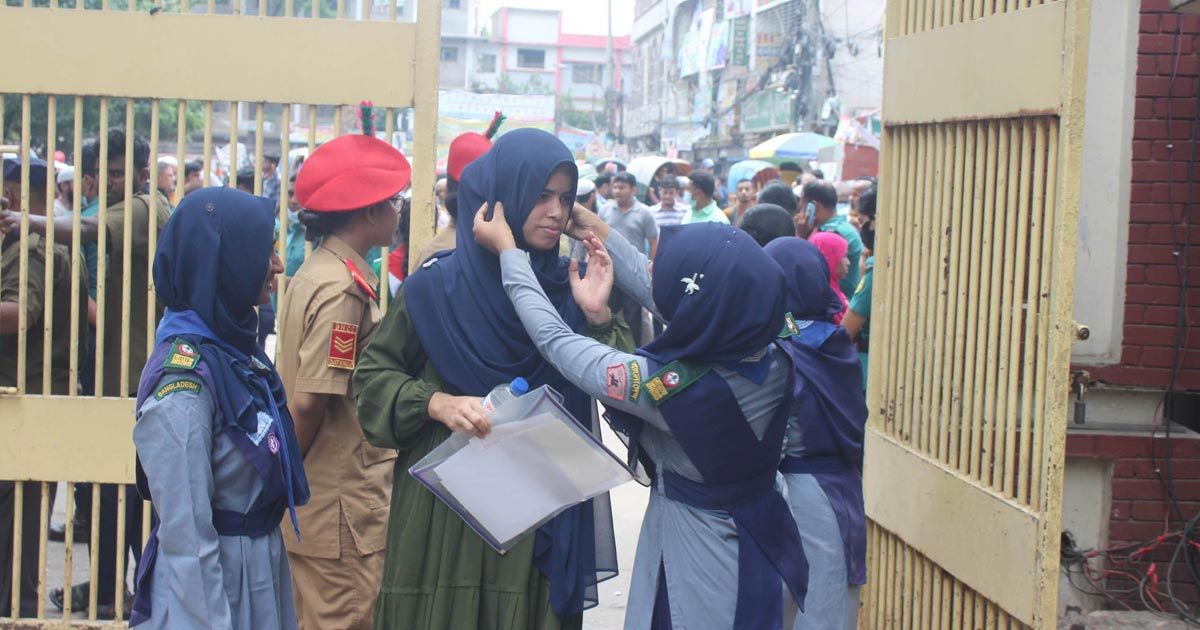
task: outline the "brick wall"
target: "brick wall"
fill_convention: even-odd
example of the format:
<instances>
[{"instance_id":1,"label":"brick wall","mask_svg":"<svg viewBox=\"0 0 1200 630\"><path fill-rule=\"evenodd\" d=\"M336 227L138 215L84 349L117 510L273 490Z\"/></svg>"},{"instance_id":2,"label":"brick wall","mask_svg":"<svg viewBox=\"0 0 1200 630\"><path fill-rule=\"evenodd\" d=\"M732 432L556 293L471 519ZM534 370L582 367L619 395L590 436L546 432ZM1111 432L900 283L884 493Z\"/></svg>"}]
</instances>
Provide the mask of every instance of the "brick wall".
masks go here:
<instances>
[{"instance_id":1,"label":"brick wall","mask_svg":"<svg viewBox=\"0 0 1200 630\"><path fill-rule=\"evenodd\" d=\"M1108 548L1136 544L1151 540L1164 533L1164 520L1171 505L1155 470L1166 466L1168 440L1163 436L1069 434L1067 440L1067 456L1111 460L1113 468L1112 492ZM1170 465L1174 495L1185 520L1200 511L1200 439L1173 436L1170 440ZM1181 554L1171 577L1172 587L1176 598L1195 607L1200 601L1200 594ZM1153 563L1162 581L1160 591L1165 592L1169 564L1175 548L1175 539L1164 543L1132 566L1143 575ZM1111 574L1105 584L1110 592L1130 591L1119 596L1122 601L1137 609L1144 609L1135 582ZM1176 517L1172 517L1171 530L1178 530L1183 527ZM1109 608L1123 608L1110 602ZM1118 568L1114 562L1108 568Z\"/></svg>"},{"instance_id":2,"label":"brick wall","mask_svg":"<svg viewBox=\"0 0 1200 630\"><path fill-rule=\"evenodd\" d=\"M1200 79L1200 15L1182 15L1170 12L1168 0L1142 0L1139 30L1129 236L1121 361L1118 365L1088 368L1095 380L1115 385L1165 388L1169 382L1177 344L1175 334L1182 276L1176 262L1185 237L1183 221L1188 191L1188 163L1192 149L1192 122L1198 106L1197 83ZM1200 220L1190 228L1193 247L1187 277L1188 323L1200 327ZM1179 359L1182 366L1176 387L1200 391L1200 332L1195 332L1181 348ZM1200 207L1200 172L1194 174L1193 203ZM1169 158L1169 145L1174 145L1173 165ZM1200 211L1193 210L1192 217L1200 217ZM1172 86L1172 70L1176 75Z\"/></svg>"}]
</instances>

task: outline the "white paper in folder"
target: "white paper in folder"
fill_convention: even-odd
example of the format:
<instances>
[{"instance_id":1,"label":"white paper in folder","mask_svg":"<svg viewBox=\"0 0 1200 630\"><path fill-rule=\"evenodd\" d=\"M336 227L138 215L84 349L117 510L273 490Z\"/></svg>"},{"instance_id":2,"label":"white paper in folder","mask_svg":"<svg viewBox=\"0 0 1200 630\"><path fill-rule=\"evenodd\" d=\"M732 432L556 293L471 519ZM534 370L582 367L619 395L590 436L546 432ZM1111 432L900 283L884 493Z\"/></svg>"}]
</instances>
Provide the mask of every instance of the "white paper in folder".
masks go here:
<instances>
[{"instance_id":1,"label":"white paper in folder","mask_svg":"<svg viewBox=\"0 0 1200 630\"><path fill-rule=\"evenodd\" d=\"M595 496L632 479L630 471L600 445L550 413L540 413L521 420L495 426L489 436L483 439L472 439L462 448L432 469L444 488L491 536L501 543L511 540L565 508Z\"/></svg>"}]
</instances>

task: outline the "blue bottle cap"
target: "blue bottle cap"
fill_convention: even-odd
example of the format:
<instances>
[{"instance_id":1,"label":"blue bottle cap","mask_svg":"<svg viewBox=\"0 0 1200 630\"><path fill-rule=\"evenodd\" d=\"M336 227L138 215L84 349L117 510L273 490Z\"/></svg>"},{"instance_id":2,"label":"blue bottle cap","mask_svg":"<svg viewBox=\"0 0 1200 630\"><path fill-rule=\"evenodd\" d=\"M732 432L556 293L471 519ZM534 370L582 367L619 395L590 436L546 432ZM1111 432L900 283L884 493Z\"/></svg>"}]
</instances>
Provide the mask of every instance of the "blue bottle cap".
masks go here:
<instances>
[{"instance_id":1,"label":"blue bottle cap","mask_svg":"<svg viewBox=\"0 0 1200 630\"><path fill-rule=\"evenodd\" d=\"M529 392L529 383L522 377L516 377L510 384L510 391L516 396L521 396Z\"/></svg>"}]
</instances>

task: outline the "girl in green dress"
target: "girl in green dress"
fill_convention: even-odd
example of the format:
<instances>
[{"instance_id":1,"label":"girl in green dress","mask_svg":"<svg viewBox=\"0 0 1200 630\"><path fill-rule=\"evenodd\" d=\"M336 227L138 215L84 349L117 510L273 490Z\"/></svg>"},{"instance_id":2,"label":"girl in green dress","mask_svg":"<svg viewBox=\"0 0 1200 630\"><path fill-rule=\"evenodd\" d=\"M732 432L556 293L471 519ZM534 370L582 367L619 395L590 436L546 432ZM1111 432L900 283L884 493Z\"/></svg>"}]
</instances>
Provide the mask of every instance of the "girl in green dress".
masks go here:
<instances>
[{"instance_id":1,"label":"girl in green dress","mask_svg":"<svg viewBox=\"0 0 1200 630\"><path fill-rule=\"evenodd\" d=\"M454 431L473 436L486 435L491 429L480 405L482 396L498 385L522 376L534 387L547 384L563 394L565 406L576 418L590 420L592 400L542 359L505 294L496 257L478 246L470 230L459 230L455 251L431 260L403 284L371 344L364 352L354 377L354 393L365 438L374 445L398 450L383 580L375 612L376 629L537 629L582 628L582 611L596 604L596 583L616 575L616 553L607 494L563 512L502 556L491 549L467 524L406 472ZM518 245L529 253L542 288L571 327L611 346L632 348L628 328L604 312L585 312L575 303L568 280L568 261L556 252L576 195L577 169L570 151L555 136L539 130L522 128L503 135L488 152L465 168L458 194L459 222L469 226L480 206L498 203L517 209L514 232Z\"/></svg>"}]
</instances>

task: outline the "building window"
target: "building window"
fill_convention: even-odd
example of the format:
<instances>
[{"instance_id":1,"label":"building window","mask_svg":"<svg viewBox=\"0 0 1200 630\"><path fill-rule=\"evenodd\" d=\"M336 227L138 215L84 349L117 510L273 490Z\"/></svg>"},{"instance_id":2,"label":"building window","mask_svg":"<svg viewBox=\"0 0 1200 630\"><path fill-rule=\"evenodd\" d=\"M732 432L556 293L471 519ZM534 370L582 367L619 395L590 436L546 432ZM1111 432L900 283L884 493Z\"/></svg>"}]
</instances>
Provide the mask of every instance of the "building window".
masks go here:
<instances>
[{"instance_id":1,"label":"building window","mask_svg":"<svg viewBox=\"0 0 1200 630\"><path fill-rule=\"evenodd\" d=\"M442 47L440 58L442 62L456 63L458 60L458 47Z\"/></svg>"},{"instance_id":2,"label":"building window","mask_svg":"<svg viewBox=\"0 0 1200 630\"><path fill-rule=\"evenodd\" d=\"M597 64L573 64L572 69L572 82L576 84L583 84L598 85L602 83L603 67Z\"/></svg>"},{"instance_id":3,"label":"building window","mask_svg":"<svg viewBox=\"0 0 1200 630\"><path fill-rule=\"evenodd\" d=\"M545 51L536 49L518 49L517 53L517 65L520 68L537 69L545 69Z\"/></svg>"},{"instance_id":4,"label":"building window","mask_svg":"<svg viewBox=\"0 0 1200 630\"><path fill-rule=\"evenodd\" d=\"M461 0L447 0L447 7L451 9L461 9Z\"/></svg>"},{"instance_id":5,"label":"building window","mask_svg":"<svg viewBox=\"0 0 1200 630\"><path fill-rule=\"evenodd\" d=\"M482 53L477 56L477 72L483 74L491 74L496 72L497 58L496 54Z\"/></svg>"}]
</instances>

